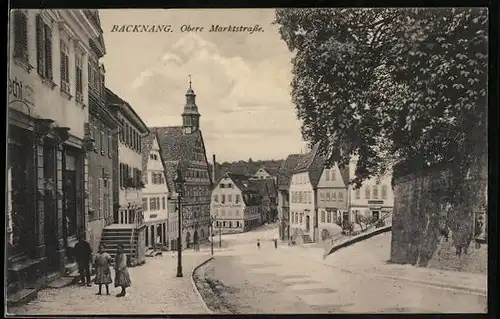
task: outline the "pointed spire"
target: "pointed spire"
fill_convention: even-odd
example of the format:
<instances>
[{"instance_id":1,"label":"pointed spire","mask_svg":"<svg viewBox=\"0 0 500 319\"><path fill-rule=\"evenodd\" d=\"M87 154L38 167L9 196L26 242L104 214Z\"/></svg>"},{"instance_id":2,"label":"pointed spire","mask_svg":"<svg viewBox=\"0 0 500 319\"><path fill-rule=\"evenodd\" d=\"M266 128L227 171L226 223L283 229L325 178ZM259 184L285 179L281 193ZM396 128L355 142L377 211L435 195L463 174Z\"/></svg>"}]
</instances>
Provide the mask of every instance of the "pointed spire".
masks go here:
<instances>
[{"instance_id":1,"label":"pointed spire","mask_svg":"<svg viewBox=\"0 0 500 319\"><path fill-rule=\"evenodd\" d=\"M189 73L189 89L192 89L191 85L192 85L191 73L190 75Z\"/></svg>"}]
</instances>

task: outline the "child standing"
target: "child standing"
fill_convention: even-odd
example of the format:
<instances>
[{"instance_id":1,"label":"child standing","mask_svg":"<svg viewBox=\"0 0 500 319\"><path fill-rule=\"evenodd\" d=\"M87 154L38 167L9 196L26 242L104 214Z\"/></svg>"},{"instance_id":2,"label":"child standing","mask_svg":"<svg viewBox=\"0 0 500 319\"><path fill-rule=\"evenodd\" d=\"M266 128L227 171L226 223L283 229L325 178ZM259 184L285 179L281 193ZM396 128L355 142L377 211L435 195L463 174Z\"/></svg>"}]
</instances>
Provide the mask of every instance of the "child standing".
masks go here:
<instances>
[{"instance_id":1,"label":"child standing","mask_svg":"<svg viewBox=\"0 0 500 319\"><path fill-rule=\"evenodd\" d=\"M109 295L109 285L112 281L110 270L110 263L112 258L109 254L104 251L104 246L101 244L97 253L95 256L95 260L94 262L96 270L95 283L99 286L99 290L97 295L101 295L102 291L102 285L105 285L106 290L106 294Z\"/></svg>"},{"instance_id":2,"label":"child standing","mask_svg":"<svg viewBox=\"0 0 500 319\"><path fill-rule=\"evenodd\" d=\"M261 240L257 239L257 246L259 250L260 248L260 241Z\"/></svg>"},{"instance_id":3,"label":"child standing","mask_svg":"<svg viewBox=\"0 0 500 319\"><path fill-rule=\"evenodd\" d=\"M127 256L124 252L124 248L122 244L117 245L117 253L115 259L115 284L114 282L115 287L121 287L121 292L115 296L118 297L122 297L126 295L126 288L130 286L131 282L130 277L127 266Z\"/></svg>"}]
</instances>

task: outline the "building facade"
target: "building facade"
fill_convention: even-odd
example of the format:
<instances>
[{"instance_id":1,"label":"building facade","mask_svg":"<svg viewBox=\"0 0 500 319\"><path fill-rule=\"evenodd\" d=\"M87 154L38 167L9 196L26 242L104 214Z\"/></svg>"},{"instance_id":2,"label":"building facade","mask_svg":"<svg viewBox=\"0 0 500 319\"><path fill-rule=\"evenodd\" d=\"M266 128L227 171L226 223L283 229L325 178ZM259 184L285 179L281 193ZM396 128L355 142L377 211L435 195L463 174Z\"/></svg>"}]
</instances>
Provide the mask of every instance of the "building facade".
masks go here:
<instances>
[{"instance_id":1,"label":"building facade","mask_svg":"<svg viewBox=\"0 0 500 319\"><path fill-rule=\"evenodd\" d=\"M394 197L391 184L392 176L390 172L386 175L381 177L376 177L363 181L361 188L355 189L352 184L347 187L349 213L344 213L342 219L345 220L348 218L349 222L356 222L356 215L377 219L387 215L391 215L394 203ZM354 176L355 174L357 159L353 158L350 162L349 167L349 177ZM390 216L387 220L391 220Z\"/></svg>"},{"instance_id":2,"label":"building facade","mask_svg":"<svg viewBox=\"0 0 500 319\"><path fill-rule=\"evenodd\" d=\"M91 52L90 41L99 38L102 32L93 20L97 10L29 10L22 9L11 11L9 27L8 105L8 188L11 209L8 213L8 229L7 261L9 290L22 288L26 282L46 278L48 273L63 273L66 265L71 259L71 245L76 241L77 233L85 231L86 215L86 169L88 161L84 151L84 127L88 120L88 63Z\"/></svg>"},{"instance_id":3,"label":"building facade","mask_svg":"<svg viewBox=\"0 0 500 319\"><path fill-rule=\"evenodd\" d=\"M119 130L118 139L113 140L118 150L118 156L113 159L113 172L112 176L113 182L113 224L105 227L101 239L108 252L112 252L118 243L124 244L126 253L130 255L131 265L139 265L145 262L145 230L142 194L142 190L144 186L142 179L142 146L141 139L149 133L148 128L129 103L120 98L108 88L106 88L106 99L107 107L119 123Z\"/></svg>"},{"instance_id":4,"label":"building facade","mask_svg":"<svg viewBox=\"0 0 500 319\"><path fill-rule=\"evenodd\" d=\"M329 168L325 167L322 172L317 188L318 198L317 202L318 206L318 219L319 239L320 241L329 240L333 234L338 228L337 225L338 219L342 217L343 213L348 211L347 181L347 168L341 171L338 166L335 164Z\"/></svg>"},{"instance_id":5,"label":"building facade","mask_svg":"<svg viewBox=\"0 0 500 319\"><path fill-rule=\"evenodd\" d=\"M182 126L150 128L157 135L162 160L167 174L167 185L173 185L177 169L180 169L185 180L181 202L182 224L182 239L184 243L183 247L190 248L193 243L207 240L209 235L210 219L210 207L212 184L202 133L200 129L200 114L196 105L195 94L190 84L186 95L186 102L182 116Z\"/></svg>"},{"instance_id":6,"label":"building facade","mask_svg":"<svg viewBox=\"0 0 500 319\"><path fill-rule=\"evenodd\" d=\"M216 183L212 192L211 210L214 218L214 228L224 233L237 233L249 230L261 224L261 197L258 191L254 189L249 176L227 173Z\"/></svg>"},{"instance_id":7,"label":"building facade","mask_svg":"<svg viewBox=\"0 0 500 319\"><path fill-rule=\"evenodd\" d=\"M116 118L111 114L106 105L105 72L104 66L98 61L105 55L105 47L102 35L91 42L91 53L88 65L88 80L89 122L86 126L85 134L94 143L87 152L88 158L88 214L86 234L93 251L97 251L101 239L103 228L113 223L113 158L118 158L118 149L115 141L119 130L119 124ZM96 14L95 18L96 24L100 26L99 16Z\"/></svg>"},{"instance_id":8,"label":"building facade","mask_svg":"<svg viewBox=\"0 0 500 319\"><path fill-rule=\"evenodd\" d=\"M316 143L310 152L302 156L294 170L291 179L289 192L290 194L290 215L291 235L295 240L312 241L317 240L318 234L318 221L317 188L319 180L323 171L323 159L317 155L320 143Z\"/></svg>"},{"instance_id":9,"label":"building facade","mask_svg":"<svg viewBox=\"0 0 500 319\"><path fill-rule=\"evenodd\" d=\"M168 200L171 194L166 181L164 169L160 153L158 142L154 133L150 133L146 137L142 139L142 178L144 186L142 196L144 216L144 221L147 227L145 232L146 246L161 248L168 246L167 234L169 225Z\"/></svg>"},{"instance_id":10,"label":"building facade","mask_svg":"<svg viewBox=\"0 0 500 319\"><path fill-rule=\"evenodd\" d=\"M290 183L292 175L293 170L297 165L300 159L301 155L299 154L291 154L283 161L279 169L277 176L278 205L277 207L278 215L278 220L280 221L279 234L281 240L288 240L290 237L290 222L289 218L290 198L289 193Z\"/></svg>"}]
</instances>

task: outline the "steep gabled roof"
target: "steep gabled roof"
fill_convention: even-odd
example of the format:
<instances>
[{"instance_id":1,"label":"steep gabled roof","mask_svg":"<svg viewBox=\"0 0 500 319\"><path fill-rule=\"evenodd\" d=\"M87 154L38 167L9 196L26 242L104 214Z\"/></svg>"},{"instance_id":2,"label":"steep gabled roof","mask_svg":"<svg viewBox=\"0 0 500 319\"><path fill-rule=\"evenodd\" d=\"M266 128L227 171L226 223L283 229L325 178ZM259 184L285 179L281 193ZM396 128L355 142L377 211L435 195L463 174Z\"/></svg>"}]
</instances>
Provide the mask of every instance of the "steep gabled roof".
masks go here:
<instances>
[{"instance_id":1,"label":"steep gabled roof","mask_svg":"<svg viewBox=\"0 0 500 319\"><path fill-rule=\"evenodd\" d=\"M319 156L319 149L322 142L317 142L313 147L309 153L303 155L299 161L297 165L292 174L296 173L307 172L309 173L309 178L311 183L314 189L316 187L320 179L323 169L325 161L323 156Z\"/></svg>"},{"instance_id":2,"label":"steep gabled roof","mask_svg":"<svg viewBox=\"0 0 500 319\"><path fill-rule=\"evenodd\" d=\"M184 134L181 126L174 126L172 127L153 127L149 128L156 136L160 151L160 156L167 174L166 178L169 189L173 189L173 180L176 174L177 168L180 167L183 171L187 169L188 163L192 160L195 150L200 147L205 151L202 134L200 130L198 130L190 134ZM200 141L201 146L197 146L197 141ZM209 175L210 182L212 182L211 176ZM207 170L209 169L207 162Z\"/></svg>"},{"instance_id":3,"label":"steep gabled roof","mask_svg":"<svg viewBox=\"0 0 500 319\"><path fill-rule=\"evenodd\" d=\"M143 134L147 134L149 132L147 126L129 103L121 98L110 89L106 86L106 102L108 106L114 107L114 111L116 112L118 111L126 117L130 122L134 124L139 131Z\"/></svg>"},{"instance_id":4,"label":"steep gabled roof","mask_svg":"<svg viewBox=\"0 0 500 319\"><path fill-rule=\"evenodd\" d=\"M142 169L143 175L148 173L147 172L147 166L149 159L149 155L152 148L153 142L155 138L155 134L151 132L150 133L141 139L142 149L142 154L141 152L142 160Z\"/></svg>"},{"instance_id":5,"label":"steep gabled roof","mask_svg":"<svg viewBox=\"0 0 500 319\"><path fill-rule=\"evenodd\" d=\"M287 157L285 161L283 161L278 171L277 176L277 184L279 190L288 190L290 185L291 177L295 168L301 159L302 155L300 154L292 154Z\"/></svg>"},{"instance_id":6,"label":"steep gabled roof","mask_svg":"<svg viewBox=\"0 0 500 319\"><path fill-rule=\"evenodd\" d=\"M243 192L246 192L251 191L253 190L249 188L249 182L250 176L237 174L230 173L226 173L225 176L228 176L239 189Z\"/></svg>"},{"instance_id":7,"label":"steep gabled roof","mask_svg":"<svg viewBox=\"0 0 500 319\"><path fill-rule=\"evenodd\" d=\"M152 130L156 133L163 159L167 161L191 161L193 153L196 146L196 142L199 138L200 131L197 131L191 134L184 134L181 126L176 126L172 127L153 127L149 129Z\"/></svg>"},{"instance_id":8,"label":"steep gabled roof","mask_svg":"<svg viewBox=\"0 0 500 319\"><path fill-rule=\"evenodd\" d=\"M348 164L343 168L341 169L339 166L339 170L342 178L344 182L344 185L347 187L350 180L349 171L349 164Z\"/></svg>"}]
</instances>

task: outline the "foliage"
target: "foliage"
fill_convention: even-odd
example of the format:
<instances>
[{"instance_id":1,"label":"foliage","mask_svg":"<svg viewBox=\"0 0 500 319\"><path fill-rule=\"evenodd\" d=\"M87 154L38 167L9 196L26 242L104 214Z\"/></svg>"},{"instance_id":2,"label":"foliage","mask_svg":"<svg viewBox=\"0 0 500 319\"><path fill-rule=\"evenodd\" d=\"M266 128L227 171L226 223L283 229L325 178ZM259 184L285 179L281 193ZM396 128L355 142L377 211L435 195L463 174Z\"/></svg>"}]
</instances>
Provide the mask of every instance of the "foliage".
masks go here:
<instances>
[{"instance_id":1,"label":"foliage","mask_svg":"<svg viewBox=\"0 0 500 319\"><path fill-rule=\"evenodd\" d=\"M304 139L313 144L321 140L327 146L320 151L327 156L329 164L337 161L342 167L355 155L358 159L354 183L359 187L364 180L393 168L394 177L444 162L455 162L454 178L458 184L473 160L486 149L487 28L487 10L478 8L406 9L301 9L277 9L275 21L278 25L281 37L295 54L293 60L292 99L296 106L298 118L303 121L302 132Z\"/></svg>"}]
</instances>

